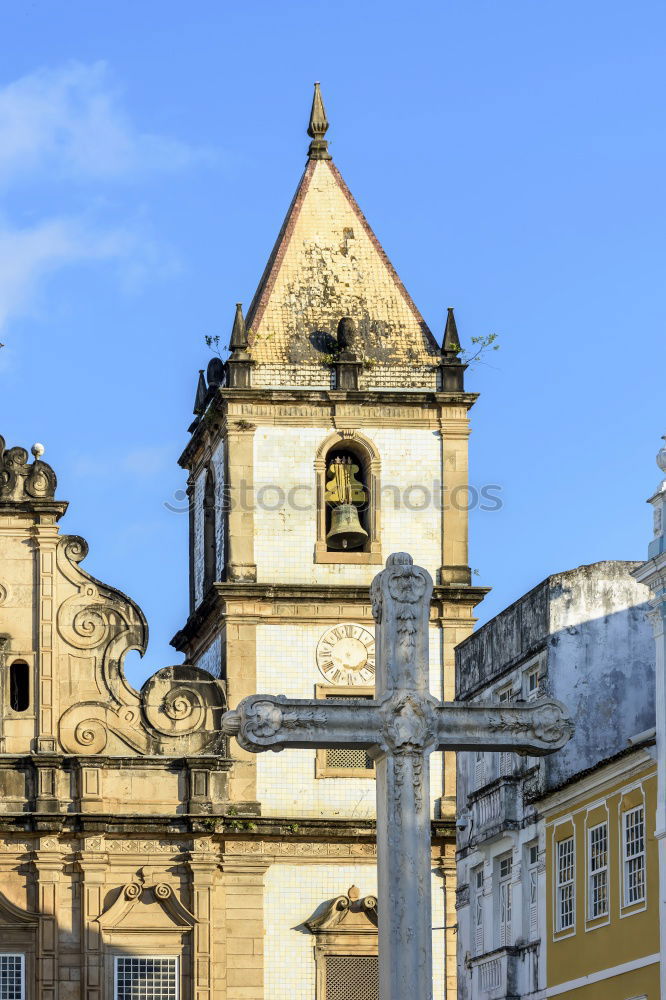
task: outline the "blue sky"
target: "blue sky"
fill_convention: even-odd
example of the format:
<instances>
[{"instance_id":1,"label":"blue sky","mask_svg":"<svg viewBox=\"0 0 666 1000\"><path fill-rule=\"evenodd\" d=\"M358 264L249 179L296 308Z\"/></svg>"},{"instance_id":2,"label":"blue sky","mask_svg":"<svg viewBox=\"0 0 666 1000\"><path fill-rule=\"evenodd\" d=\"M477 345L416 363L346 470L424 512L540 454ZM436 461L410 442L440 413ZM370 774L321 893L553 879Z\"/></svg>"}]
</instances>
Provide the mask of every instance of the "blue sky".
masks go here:
<instances>
[{"instance_id":1,"label":"blue sky","mask_svg":"<svg viewBox=\"0 0 666 1000\"><path fill-rule=\"evenodd\" d=\"M654 457L666 425L664 410L664 40L666 9L657 1L443 0L428 2L246 3L101 0L60 4L17 0L0 11L3 56L0 80L0 341L0 431L11 445L42 441L59 478L59 495L72 503L62 529L89 539L88 571L134 596L148 615L152 639L144 663L127 663L133 682L179 658L167 643L187 614L187 518L165 507L185 482L176 460L186 441L198 369L209 360L204 335L229 336L235 301L249 302L303 166L312 80L321 79L335 160L423 314L439 336L448 305L454 305L462 340L496 331L502 348L468 376L468 388L483 393L472 413L471 482L502 486L503 510L471 514L471 562L478 582L494 588L479 612L484 621L552 572L605 558L643 558L651 523L644 501L659 479Z\"/></svg>"}]
</instances>

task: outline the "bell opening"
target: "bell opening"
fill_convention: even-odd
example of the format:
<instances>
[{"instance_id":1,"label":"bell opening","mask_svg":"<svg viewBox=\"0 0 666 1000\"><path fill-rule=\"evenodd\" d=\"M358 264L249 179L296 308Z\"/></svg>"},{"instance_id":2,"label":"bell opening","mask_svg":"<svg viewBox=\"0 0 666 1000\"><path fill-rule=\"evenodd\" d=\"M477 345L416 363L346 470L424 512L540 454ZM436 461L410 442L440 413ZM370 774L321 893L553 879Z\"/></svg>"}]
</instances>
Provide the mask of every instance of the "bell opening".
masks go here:
<instances>
[{"instance_id":1,"label":"bell opening","mask_svg":"<svg viewBox=\"0 0 666 1000\"><path fill-rule=\"evenodd\" d=\"M331 449L326 458L326 546L329 551L337 551L364 550L370 538L368 527L369 493L364 459L352 449L346 446Z\"/></svg>"}]
</instances>

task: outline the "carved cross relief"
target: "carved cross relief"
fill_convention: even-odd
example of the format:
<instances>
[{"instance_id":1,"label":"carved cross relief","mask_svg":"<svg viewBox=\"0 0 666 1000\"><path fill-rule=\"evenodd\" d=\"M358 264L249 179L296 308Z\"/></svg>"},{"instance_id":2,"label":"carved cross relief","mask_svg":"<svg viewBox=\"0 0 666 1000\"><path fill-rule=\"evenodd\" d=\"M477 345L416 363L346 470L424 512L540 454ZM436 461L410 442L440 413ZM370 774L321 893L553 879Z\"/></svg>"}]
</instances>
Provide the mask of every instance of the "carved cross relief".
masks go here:
<instances>
[{"instance_id":1,"label":"carved cross relief","mask_svg":"<svg viewBox=\"0 0 666 1000\"><path fill-rule=\"evenodd\" d=\"M414 565L409 554L397 553L388 558L386 569L376 576L371 587L372 610L377 626L376 699L357 703L298 699L258 694L243 699L235 710L223 715L223 730L247 750L257 752L290 748L330 749L340 747L366 750L377 762L377 826L380 982L380 1000L430 1000L432 993L430 869L429 760L432 750L508 750L542 756L563 747L574 731L563 704L547 698L521 706L441 703L428 692L428 626L432 581L426 570Z\"/></svg>"}]
</instances>

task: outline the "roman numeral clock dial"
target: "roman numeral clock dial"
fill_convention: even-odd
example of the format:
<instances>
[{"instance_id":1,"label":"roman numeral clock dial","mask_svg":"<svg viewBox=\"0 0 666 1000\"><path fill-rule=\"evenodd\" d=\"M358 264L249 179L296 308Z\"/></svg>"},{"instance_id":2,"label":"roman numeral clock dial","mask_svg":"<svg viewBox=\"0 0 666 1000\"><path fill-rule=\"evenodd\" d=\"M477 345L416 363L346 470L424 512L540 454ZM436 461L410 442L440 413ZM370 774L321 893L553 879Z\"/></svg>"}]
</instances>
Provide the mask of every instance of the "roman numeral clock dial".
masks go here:
<instances>
[{"instance_id":1,"label":"roman numeral clock dial","mask_svg":"<svg viewBox=\"0 0 666 1000\"><path fill-rule=\"evenodd\" d=\"M320 671L329 682L338 685L373 685L375 678L375 640L373 634L363 626L345 623L328 629L319 640L316 652L317 665Z\"/></svg>"}]
</instances>

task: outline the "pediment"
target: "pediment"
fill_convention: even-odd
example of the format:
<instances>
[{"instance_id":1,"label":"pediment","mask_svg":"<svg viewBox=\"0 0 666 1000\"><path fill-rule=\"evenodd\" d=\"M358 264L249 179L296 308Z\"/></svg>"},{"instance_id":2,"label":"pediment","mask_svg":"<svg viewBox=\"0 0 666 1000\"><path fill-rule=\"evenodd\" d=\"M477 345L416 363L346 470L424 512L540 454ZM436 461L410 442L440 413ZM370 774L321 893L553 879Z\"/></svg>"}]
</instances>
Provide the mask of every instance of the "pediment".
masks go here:
<instances>
[{"instance_id":1,"label":"pediment","mask_svg":"<svg viewBox=\"0 0 666 1000\"><path fill-rule=\"evenodd\" d=\"M304 924L314 934L333 934L337 935L367 933L376 934L378 925L377 914L377 897L369 895L361 898L358 888L351 886L346 895L341 895L323 903Z\"/></svg>"},{"instance_id":2,"label":"pediment","mask_svg":"<svg viewBox=\"0 0 666 1000\"><path fill-rule=\"evenodd\" d=\"M13 928L23 928L36 927L39 921L39 914L23 909L12 902L0 891L0 927Z\"/></svg>"},{"instance_id":3,"label":"pediment","mask_svg":"<svg viewBox=\"0 0 666 1000\"><path fill-rule=\"evenodd\" d=\"M133 881L123 886L115 901L99 916L98 921L103 935L111 936L126 934L135 934L143 931L155 934L166 933L182 934L189 931L196 924L196 918L180 901L169 883L161 882L148 887L137 881Z\"/></svg>"}]
</instances>

